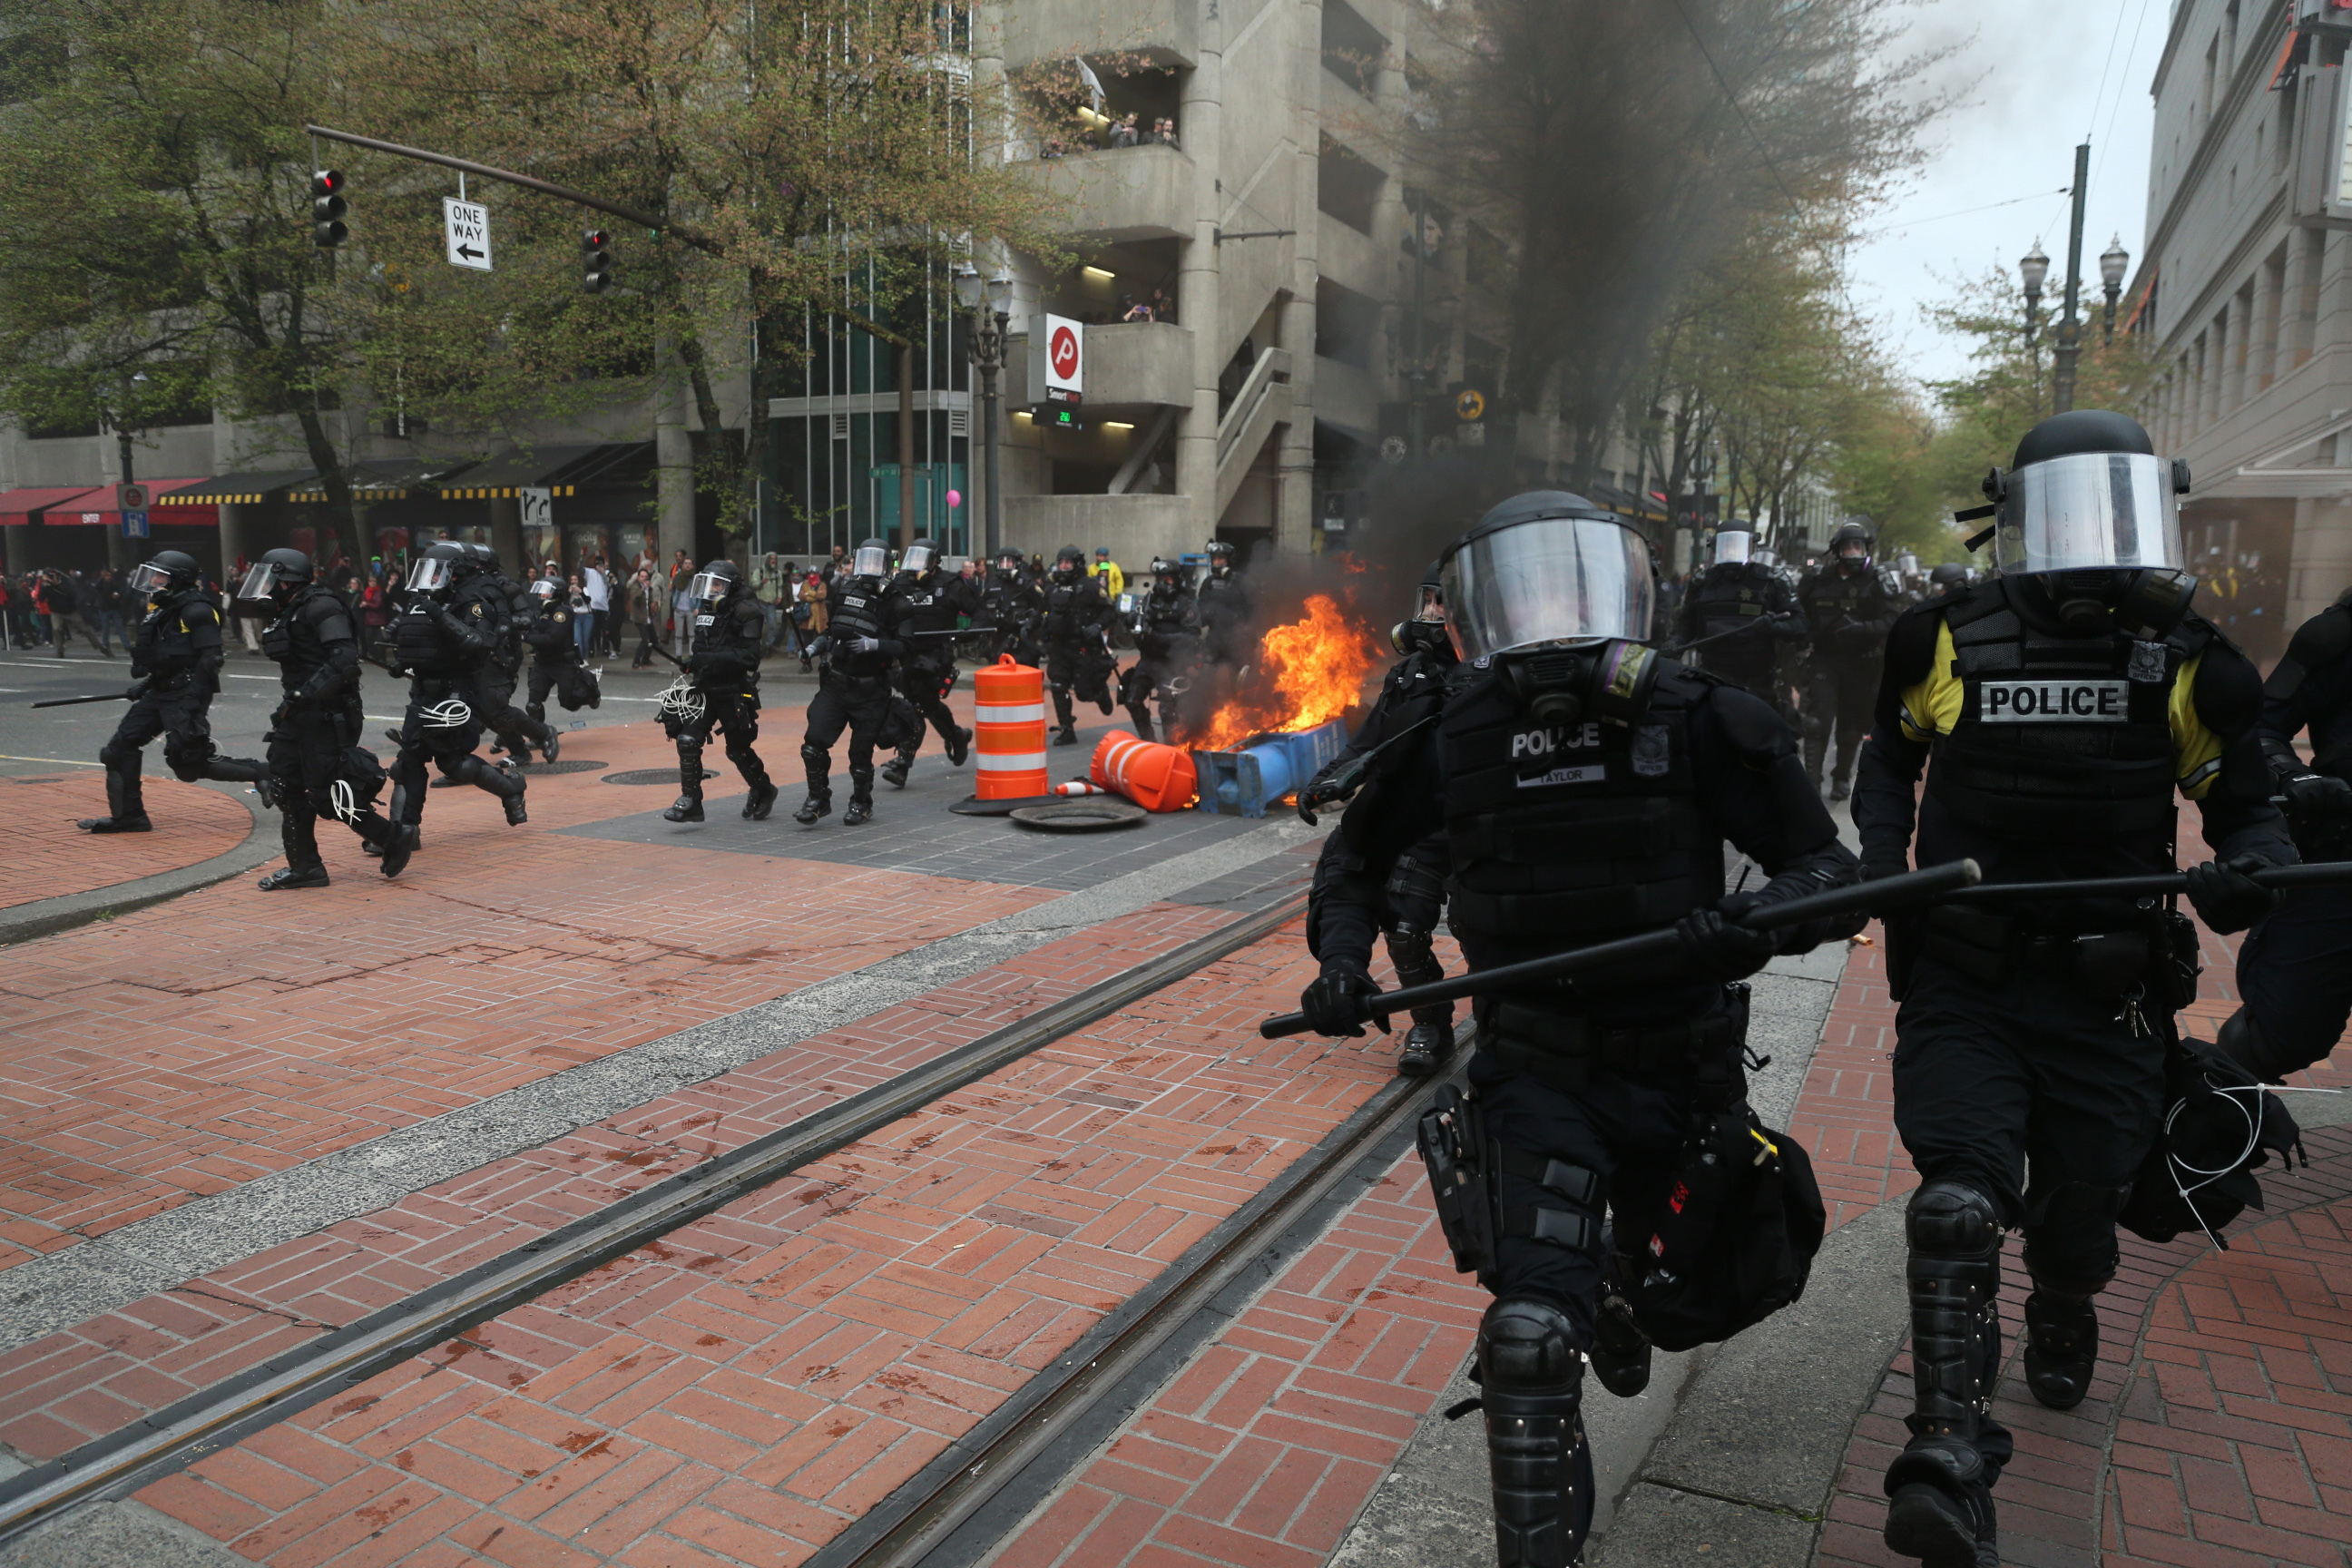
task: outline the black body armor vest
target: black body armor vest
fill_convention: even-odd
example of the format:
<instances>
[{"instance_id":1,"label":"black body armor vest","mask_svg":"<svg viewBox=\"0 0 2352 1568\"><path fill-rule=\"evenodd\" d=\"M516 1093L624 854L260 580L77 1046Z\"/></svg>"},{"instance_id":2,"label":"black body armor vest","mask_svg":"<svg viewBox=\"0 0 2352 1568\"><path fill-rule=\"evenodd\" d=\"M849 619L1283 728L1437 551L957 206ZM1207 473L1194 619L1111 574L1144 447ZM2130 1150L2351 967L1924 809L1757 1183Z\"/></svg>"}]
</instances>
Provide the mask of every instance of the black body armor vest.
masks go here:
<instances>
[{"instance_id":1,"label":"black body armor vest","mask_svg":"<svg viewBox=\"0 0 2352 1568\"><path fill-rule=\"evenodd\" d=\"M331 644L356 640L350 616L341 597L323 584L313 584L298 593L263 631L260 639L263 654L280 665L283 689L289 692L298 691L331 663L328 651Z\"/></svg>"},{"instance_id":2,"label":"black body armor vest","mask_svg":"<svg viewBox=\"0 0 2352 1568\"><path fill-rule=\"evenodd\" d=\"M470 673L478 662L472 653L440 624L429 601L418 596L405 605L393 624L393 639L398 661L410 674L446 679ZM452 605L451 613L463 613L459 606Z\"/></svg>"},{"instance_id":3,"label":"black body armor vest","mask_svg":"<svg viewBox=\"0 0 2352 1568\"><path fill-rule=\"evenodd\" d=\"M221 643L219 602L201 591L192 589L171 595L158 603L139 623L133 642L132 671L167 681L194 671L205 649L219 649Z\"/></svg>"},{"instance_id":4,"label":"black body armor vest","mask_svg":"<svg viewBox=\"0 0 2352 1568\"><path fill-rule=\"evenodd\" d=\"M1950 733L1935 740L1926 792L1964 826L2001 839L2084 841L2173 827L2176 754L2168 711L2175 677L2210 638L2202 622L2188 619L2161 642L2140 641L2116 631L2075 638L2034 630L2015 606L2012 584L1997 580L1958 595L1942 612L1955 648L1955 670L1966 687L1965 705Z\"/></svg>"},{"instance_id":5,"label":"black body armor vest","mask_svg":"<svg viewBox=\"0 0 2352 1568\"><path fill-rule=\"evenodd\" d=\"M1708 696L1706 679L1664 662L1643 707L1624 726L1589 718L1567 726L1546 725L1524 710L1500 670L1481 671L1448 705L1442 721L1446 828L1452 860L1450 924L1503 941L1556 937L1561 948L1654 930L1721 900L1724 881L1723 843L1696 805L1689 748L1689 716Z\"/></svg>"},{"instance_id":6,"label":"black body armor vest","mask_svg":"<svg viewBox=\"0 0 2352 1568\"><path fill-rule=\"evenodd\" d=\"M904 572L892 583L891 592L906 631L934 632L953 631L971 601L969 593L960 591L961 580L946 578L935 571L925 579ZM949 639L933 638L943 648Z\"/></svg>"},{"instance_id":7,"label":"black body armor vest","mask_svg":"<svg viewBox=\"0 0 2352 1568\"><path fill-rule=\"evenodd\" d=\"M1049 641L1065 644L1076 642L1083 632L1092 626L1102 600L1095 579L1083 574L1067 580L1049 575L1045 587L1045 635Z\"/></svg>"},{"instance_id":8,"label":"black body armor vest","mask_svg":"<svg viewBox=\"0 0 2352 1568\"><path fill-rule=\"evenodd\" d=\"M1780 597L1778 585L1765 567L1746 563L1738 566L1717 565L1709 567L1700 579L1696 600L1698 636L1711 637L1748 628L1762 636L1759 622L1775 613L1772 601ZM1727 643L1746 640L1727 638Z\"/></svg>"},{"instance_id":9,"label":"black body armor vest","mask_svg":"<svg viewBox=\"0 0 2352 1568\"><path fill-rule=\"evenodd\" d=\"M854 579L836 591L833 598L827 629L838 644L858 637L880 637L886 635L886 589L876 586L862 579Z\"/></svg>"}]
</instances>

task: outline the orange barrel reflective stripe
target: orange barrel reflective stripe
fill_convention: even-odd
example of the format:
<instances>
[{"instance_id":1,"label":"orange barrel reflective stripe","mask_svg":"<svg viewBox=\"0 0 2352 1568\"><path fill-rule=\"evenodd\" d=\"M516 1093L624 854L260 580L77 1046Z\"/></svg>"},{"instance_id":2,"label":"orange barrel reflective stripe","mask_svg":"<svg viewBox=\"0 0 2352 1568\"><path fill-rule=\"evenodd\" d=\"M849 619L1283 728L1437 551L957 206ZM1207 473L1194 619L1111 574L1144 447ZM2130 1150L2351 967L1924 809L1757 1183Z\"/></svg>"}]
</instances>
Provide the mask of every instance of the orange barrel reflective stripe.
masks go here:
<instances>
[{"instance_id":1,"label":"orange barrel reflective stripe","mask_svg":"<svg viewBox=\"0 0 2352 1568\"><path fill-rule=\"evenodd\" d=\"M1046 794L1047 777L1044 675L1038 668L1020 665L1011 655L1003 655L994 666L983 667L974 674L976 797L985 799L1035 797Z\"/></svg>"},{"instance_id":2,"label":"orange barrel reflective stripe","mask_svg":"<svg viewBox=\"0 0 2352 1568\"><path fill-rule=\"evenodd\" d=\"M1174 812L1191 805L1197 794L1197 773L1191 752L1173 746L1143 741L1126 731L1113 731L1101 739L1090 764L1092 779L1152 812Z\"/></svg>"}]
</instances>

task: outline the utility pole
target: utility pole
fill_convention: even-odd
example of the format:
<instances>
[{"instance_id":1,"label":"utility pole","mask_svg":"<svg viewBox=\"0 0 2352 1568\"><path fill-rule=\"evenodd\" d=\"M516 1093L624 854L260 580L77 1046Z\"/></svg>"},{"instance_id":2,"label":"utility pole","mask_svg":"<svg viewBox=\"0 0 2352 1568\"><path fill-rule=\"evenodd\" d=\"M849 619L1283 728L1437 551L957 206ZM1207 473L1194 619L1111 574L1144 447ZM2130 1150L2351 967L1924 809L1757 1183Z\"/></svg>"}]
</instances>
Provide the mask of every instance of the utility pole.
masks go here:
<instances>
[{"instance_id":1,"label":"utility pole","mask_svg":"<svg viewBox=\"0 0 2352 1568\"><path fill-rule=\"evenodd\" d=\"M2075 149L2069 241L2064 282L2063 315L2053 356L2053 406L2056 414L2074 409L2077 363L2080 351L2081 325L2078 309L2090 146L2086 140Z\"/></svg>"}]
</instances>

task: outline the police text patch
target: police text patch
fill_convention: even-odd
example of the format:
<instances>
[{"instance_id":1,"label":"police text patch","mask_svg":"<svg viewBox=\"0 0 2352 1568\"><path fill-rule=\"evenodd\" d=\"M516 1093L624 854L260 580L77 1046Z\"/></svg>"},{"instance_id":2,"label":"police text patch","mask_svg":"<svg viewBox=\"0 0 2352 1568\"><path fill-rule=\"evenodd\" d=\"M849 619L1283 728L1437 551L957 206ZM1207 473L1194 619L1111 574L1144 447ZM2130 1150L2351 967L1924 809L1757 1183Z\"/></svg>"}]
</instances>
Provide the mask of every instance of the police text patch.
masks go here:
<instances>
[{"instance_id":1,"label":"police text patch","mask_svg":"<svg viewBox=\"0 0 2352 1568\"><path fill-rule=\"evenodd\" d=\"M1986 680L1980 684L1979 721L1990 723L2053 722L2088 722L2124 723L2129 721L2129 683L2119 679L2089 679L2085 680Z\"/></svg>"}]
</instances>

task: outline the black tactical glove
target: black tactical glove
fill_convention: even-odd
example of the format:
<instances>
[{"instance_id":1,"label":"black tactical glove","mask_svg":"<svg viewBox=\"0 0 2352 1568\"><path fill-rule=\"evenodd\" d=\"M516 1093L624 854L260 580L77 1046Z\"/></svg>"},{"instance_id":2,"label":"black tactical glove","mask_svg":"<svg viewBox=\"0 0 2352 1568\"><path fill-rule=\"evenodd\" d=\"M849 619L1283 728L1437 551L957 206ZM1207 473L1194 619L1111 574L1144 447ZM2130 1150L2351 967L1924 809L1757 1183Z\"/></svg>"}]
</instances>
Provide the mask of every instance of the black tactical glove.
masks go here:
<instances>
[{"instance_id":1,"label":"black tactical glove","mask_svg":"<svg viewBox=\"0 0 2352 1568\"><path fill-rule=\"evenodd\" d=\"M145 694L150 689L152 683L152 678L142 676L131 682L125 693L127 699L135 701Z\"/></svg>"},{"instance_id":2,"label":"black tactical glove","mask_svg":"<svg viewBox=\"0 0 2352 1568\"><path fill-rule=\"evenodd\" d=\"M1736 923L1738 917L1756 906L1753 895L1733 894L1716 907L1684 917L1675 928L1689 964L1708 979L1726 984L1741 980L1761 970L1778 952L1778 942L1774 933L1752 930Z\"/></svg>"},{"instance_id":3,"label":"black tactical glove","mask_svg":"<svg viewBox=\"0 0 2352 1568\"><path fill-rule=\"evenodd\" d=\"M2327 774L2305 773L2287 782L2282 791L2287 811L2300 821L2315 826L2329 826L2352 822L2352 782Z\"/></svg>"},{"instance_id":4,"label":"black tactical glove","mask_svg":"<svg viewBox=\"0 0 2352 1568\"><path fill-rule=\"evenodd\" d=\"M1379 988L1362 965L1349 960L1335 960L1326 963L1319 977L1302 991L1300 1007L1314 1031L1324 1036L1362 1037L1362 1001L1378 994ZM1384 1033L1390 1027L1385 1015L1374 1018Z\"/></svg>"},{"instance_id":5,"label":"black tactical glove","mask_svg":"<svg viewBox=\"0 0 2352 1568\"><path fill-rule=\"evenodd\" d=\"M2248 873L2270 867L2273 863L2262 854L2242 853L2225 862L2207 861L2186 872L2189 898L2200 920L2217 934L2226 935L2242 931L2272 913L2283 900L2283 893L2253 882Z\"/></svg>"},{"instance_id":6,"label":"black tactical glove","mask_svg":"<svg viewBox=\"0 0 2352 1568\"><path fill-rule=\"evenodd\" d=\"M1902 858L1876 858L1865 856L1858 864L1862 881L1868 882L1906 874L1911 868Z\"/></svg>"}]
</instances>

